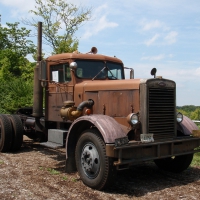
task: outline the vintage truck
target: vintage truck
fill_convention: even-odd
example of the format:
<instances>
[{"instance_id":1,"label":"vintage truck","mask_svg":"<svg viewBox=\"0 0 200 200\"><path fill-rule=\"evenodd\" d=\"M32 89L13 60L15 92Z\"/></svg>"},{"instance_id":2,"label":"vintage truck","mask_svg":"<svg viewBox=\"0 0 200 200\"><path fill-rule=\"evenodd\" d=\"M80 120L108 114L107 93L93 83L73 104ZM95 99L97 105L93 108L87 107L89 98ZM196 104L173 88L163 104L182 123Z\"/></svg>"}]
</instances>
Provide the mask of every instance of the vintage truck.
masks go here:
<instances>
[{"instance_id":1,"label":"vintage truck","mask_svg":"<svg viewBox=\"0 0 200 200\"><path fill-rule=\"evenodd\" d=\"M20 149L23 139L23 134L45 146L51 148L66 148L66 171L68 174L77 170L84 184L92 188L100 190L110 185L114 179L116 171L126 169L135 164L147 161L154 161L159 168L173 172L181 172L188 168L193 158L194 153L200 151L200 134L197 126L189 118L176 111L176 86L175 82L161 77L157 77L155 68L151 70L151 75L149 79L134 79L133 69L130 69L130 79L125 79L125 68L122 61L118 58L97 54L97 50L94 46L89 53L80 53L78 52L53 55L44 60L41 60L41 23L39 23L38 46L39 57L34 73L34 101L33 108L20 108L15 115L0 114L0 152L16 151Z\"/></svg>"}]
</instances>

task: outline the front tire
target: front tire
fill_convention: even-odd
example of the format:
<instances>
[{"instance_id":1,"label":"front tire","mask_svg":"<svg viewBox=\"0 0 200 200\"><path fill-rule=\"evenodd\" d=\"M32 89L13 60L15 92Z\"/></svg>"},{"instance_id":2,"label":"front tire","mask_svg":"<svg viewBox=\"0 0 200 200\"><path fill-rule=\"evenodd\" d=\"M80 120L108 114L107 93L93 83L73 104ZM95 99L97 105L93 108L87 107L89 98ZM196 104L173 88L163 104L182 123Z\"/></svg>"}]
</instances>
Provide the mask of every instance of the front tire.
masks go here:
<instances>
[{"instance_id":1,"label":"front tire","mask_svg":"<svg viewBox=\"0 0 200 200\"><path fill-rule=\"evenodd\" d=\"M173 157L160 159L154 160L155 164L161 169L165 170L166 171L174 172L175 173L179 173L185 170L189 167L191 163L193 158L193 154L188 154L186 155L177 156Z\"/></svg>"},{"instance_id":2,"label":"front tire","mask_svg":"<svg viewBox=\"0 0 200 200\"><path fill-rule=\"evenodd\" d=\"M101 190L109 186L113 180L115 174L113 166L113 162L112 159L106 156L105 144L99 133L96 129L89 129L85 131L84 131L80 137L77 143L75 152L75 156L77 169L82 180L84 184L94 189Z\"/></svg>"}]
</instances>

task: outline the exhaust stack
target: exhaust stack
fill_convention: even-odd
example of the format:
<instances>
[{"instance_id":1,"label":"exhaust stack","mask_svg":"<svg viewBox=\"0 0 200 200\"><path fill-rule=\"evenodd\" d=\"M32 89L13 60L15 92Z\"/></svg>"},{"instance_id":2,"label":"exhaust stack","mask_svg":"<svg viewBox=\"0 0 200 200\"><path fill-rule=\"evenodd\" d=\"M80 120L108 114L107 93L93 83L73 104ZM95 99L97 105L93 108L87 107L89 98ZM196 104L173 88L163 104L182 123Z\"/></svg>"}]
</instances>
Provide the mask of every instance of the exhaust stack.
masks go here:
<instances>
[{"instance_id":1,"label":"exhaust stack","mask_svg":"<svg viewBox=\"0 0 200 200\"><path fill-rule=\"evenodd\" d=\"M42 22L38 22L38 37L37 54L37 63L34 69L34 80L33 97L33 113L32 115L37 118L42 117L43 115L43 89L41 85L41 83L39 79L39 63L42 59Z\"/></svg>"}]
</instances>

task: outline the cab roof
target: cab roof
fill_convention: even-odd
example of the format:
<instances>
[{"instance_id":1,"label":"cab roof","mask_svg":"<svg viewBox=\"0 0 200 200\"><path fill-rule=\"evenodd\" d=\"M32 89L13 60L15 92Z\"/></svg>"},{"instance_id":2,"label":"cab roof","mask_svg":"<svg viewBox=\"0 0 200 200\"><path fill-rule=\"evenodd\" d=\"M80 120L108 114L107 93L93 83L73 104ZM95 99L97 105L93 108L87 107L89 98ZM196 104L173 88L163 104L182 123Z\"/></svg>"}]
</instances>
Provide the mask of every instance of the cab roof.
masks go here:
<instances>
[{"instance_id":1,"label":"cab roof","mask_svg":"<svg viewBox=\"0 0 200 200\"><path fill-rule=\"evenodd\" d=\"M121 63L123 62L119 59L115 57L112 57L99 54L92 54L88 53L84 54L80 53L64 53L60 54L56 54L51 56L46 59L48 61L65 60L69 59L74 60L78 59L85 60L83 59L90 60L97 60L108 61Z\"/></svg>"}]
</instances>

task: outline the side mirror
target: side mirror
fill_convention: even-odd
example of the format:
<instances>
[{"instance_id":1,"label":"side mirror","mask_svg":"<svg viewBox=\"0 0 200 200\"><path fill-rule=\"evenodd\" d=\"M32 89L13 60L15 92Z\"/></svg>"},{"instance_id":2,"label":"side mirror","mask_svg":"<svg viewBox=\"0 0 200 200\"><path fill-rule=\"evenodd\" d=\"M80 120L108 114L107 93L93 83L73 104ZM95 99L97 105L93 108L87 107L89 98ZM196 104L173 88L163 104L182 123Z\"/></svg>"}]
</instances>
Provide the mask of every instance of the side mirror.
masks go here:
<instances>
[{"instance_id":1,"label":"side mirror","mask_svg":"<svg viewBox=\"0 0 200 200\"><path fill-rule=\"evenodd\" d=\"M132 68L124 67L124 69L130 69L130 79L134 79L134 69Z\"/></svg>"},{"instance_id":2,"label":"side mirror","mask_svg":"<svg viewBox=\"0 0 200 200\"><path fill-rule=\"evenodd\" d=\"M130 79L134 79L134 71L131 67L130 72Z\"/></svg>"},{"instance_id":3,"label":"side mirror","mask_svg":"<svg viewBox=\"0 0 200 200\"><path fill-rule=\"evenodd\" d=\"M75 62L71 62L70 65L70 69L75 70L76 70L77 66L77 63Z\"/></svg>"},{"instance_id":4,"label":"side mirror","mask_svg":"<svg viewBox=\"0 0 200 200\"><path fill-rule=\"evenodd\" d=\"M153 68L150 73L153 77L154 76L155 79L156 75L157 69L155 68Z\"/></svg>"}]
</instances>

